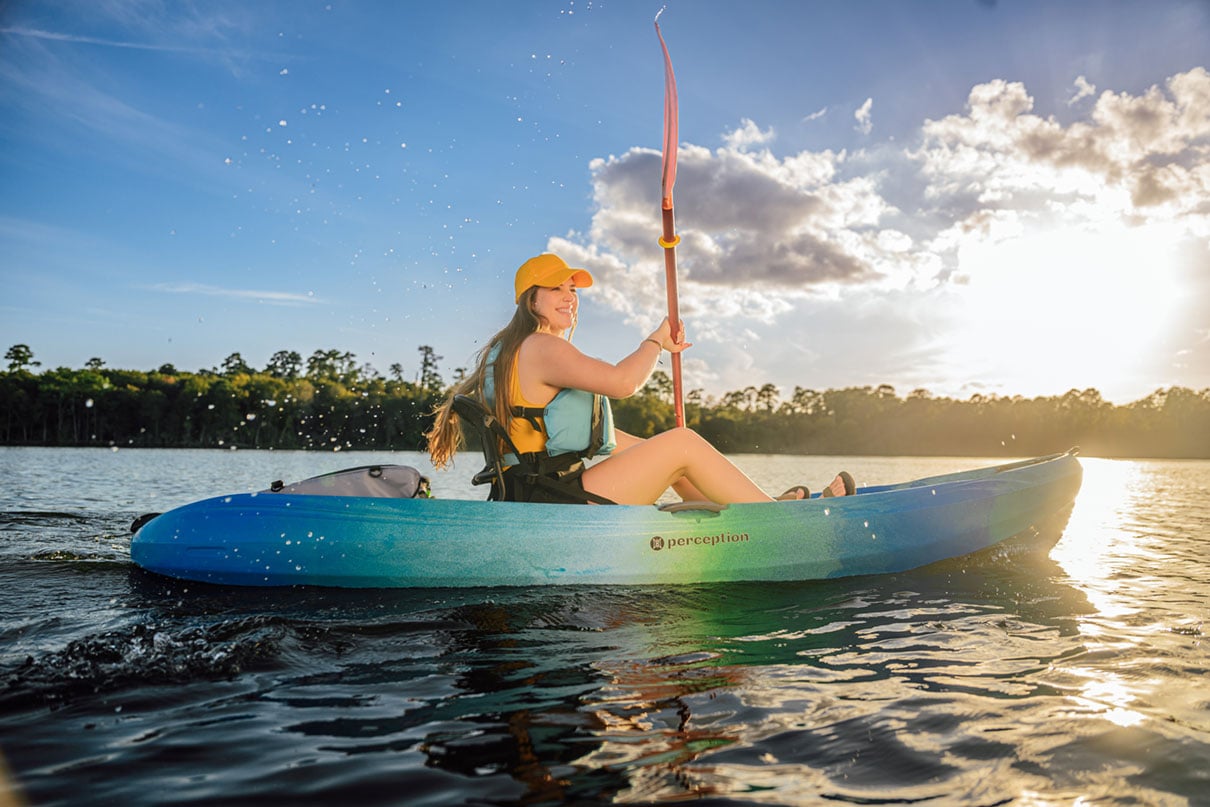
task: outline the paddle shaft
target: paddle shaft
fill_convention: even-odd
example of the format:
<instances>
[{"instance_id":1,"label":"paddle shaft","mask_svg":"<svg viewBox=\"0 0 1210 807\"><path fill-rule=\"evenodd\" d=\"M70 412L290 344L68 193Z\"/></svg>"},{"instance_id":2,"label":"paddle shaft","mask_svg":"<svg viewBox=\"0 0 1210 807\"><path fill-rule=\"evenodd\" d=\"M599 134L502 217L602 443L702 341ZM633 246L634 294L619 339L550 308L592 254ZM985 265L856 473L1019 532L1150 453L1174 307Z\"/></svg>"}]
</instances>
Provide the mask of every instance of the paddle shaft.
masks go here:
<instances>
[{"instance_id":1,"label":"paddle shaft","mask_svg":"<svg viewBox=\"0 0 1210 807\"><path fill-rule=\"evenodd\" d=\"M675 247L676 240L673 209L668 199L669 204L663 205L662 210L663 238L661 243L670 245L664 246L668 316L675 341L679 343L682 339L680 328ZM683 427L685 423L681 358L680 353L672 353L671 358L675 421L677 427Z\"/></svg>"}]
</instances>

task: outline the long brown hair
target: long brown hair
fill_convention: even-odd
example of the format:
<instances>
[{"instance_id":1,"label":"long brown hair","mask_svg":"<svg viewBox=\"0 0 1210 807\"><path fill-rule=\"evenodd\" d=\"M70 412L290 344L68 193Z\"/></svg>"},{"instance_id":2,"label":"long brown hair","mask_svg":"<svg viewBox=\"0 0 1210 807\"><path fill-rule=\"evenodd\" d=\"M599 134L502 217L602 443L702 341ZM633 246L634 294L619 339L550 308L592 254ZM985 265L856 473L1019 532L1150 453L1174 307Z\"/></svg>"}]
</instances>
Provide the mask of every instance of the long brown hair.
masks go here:
<instances>
[{"instance_id":1,"label":"long brown hair","mask_svg":"<svg viewBox=\"0 0 1210 807\"><path fill-rule=\"evenodd\" d=\"M452 389L444 403L434 411L434 425L426 435L428 452L435 467L440 470L450 464L463 441L459 419L452 407L454 395L460 394L469 395L491 406L497 419L507 431L511 428L512 416L509 395L512 386L516 354L525 338L541 329L541 322L532 308L539 286L531 286L522 293L511 321L492 337L476 356L475 370ZM486 401L485 384L490 354L497 344L501 348L491 367L495 396L492 402ZM566 336L570 341L575 324Z\"/></svg>"}]
</instances>

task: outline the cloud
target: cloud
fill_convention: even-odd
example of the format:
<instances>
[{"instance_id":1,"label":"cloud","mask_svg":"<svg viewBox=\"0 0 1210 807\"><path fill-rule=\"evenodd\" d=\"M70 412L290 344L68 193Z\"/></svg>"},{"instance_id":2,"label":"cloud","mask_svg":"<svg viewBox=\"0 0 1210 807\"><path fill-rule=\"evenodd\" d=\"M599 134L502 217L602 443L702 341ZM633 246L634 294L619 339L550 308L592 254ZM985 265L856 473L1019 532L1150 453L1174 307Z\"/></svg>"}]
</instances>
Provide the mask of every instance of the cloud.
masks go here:
<instances>
[{"instance_id":1,"label":"cloud","mask_svg":"<svg viewBox=\"0 0 1210 807\"><path fill-rule=\"evenodd\" d=\"M748 119L714 151L688 142L681 147L675 196L684 281L698 292L716 296L742 288L749 299L745 310L774 311L778 305L750 305L762 295L835 295L848 286L895 288L964 277L958 264L960 246L970 240L1011 240L1039 224L1128 226L1177 220L1188 233L1210 233L1210 74L1197 67L1139 95L1104 91L1086 118L1067 125L1033 114L1033 99L1021 83L996 80L972 87L964 112L922 123L917 148L849 154L805 151L778 157L769 146L773 133ZM662 262L650 245L658 231L658 190L650 179L660 173L660 154L637 147L621 155L592 161L594 214L589 232L566 240L585 243L584 261L595 261L606 274ZM885 197L895 188L898 205Z\"/></svg>"},{"instance_id":2,"label":"cloud","mask_svg":"<svg viewBox=\"0 0 1210 807\"><path fill-rule=\"evenodd\" d=\"M1187 308L1210 310L1205 292L1180 292L1179 271L1206 271L1181 267L1178 246L1210 239L1210 74L1200 66L1137 94L1107 91L1070 124L1039 115L1024 84L997 79L971 87L964 111L922 123L912 147L878 143L857 153L807 150L777 155L771 131L748 119L715 149L687 142L681 149L676 197L681 308L712 380L734 385L749 377L774 377L793 365L820 386L863 378L957 394L968 385L1035 394L1059 392L1076 377L1109 393L1111 377L1136 386L1163 379L1164 363L1147 358L1160 337L1187 351L1199 335L1157 337L1178 299ZM588 231L550 240L550 248L591 269L603 280L593 298L627 319L649 323L663 314L663 256L658 247L660 154L636 148L592 163L594 213ZM1032 343L1025 350L1009 324L1029 315L1038 339L1064 340L1071 332L1089 335L1057 352ZM740 332L748 365L732 364ZM865 357L859 371L848 365L857 345ZM1120 373L1105 366L1105 354L1118 358ZM845 361L837 360L833 344L844 344ZM1121 324L1145 320L1153 325L1132 329ZM872 100L858 114L868 123ZM792 331L798 342L781 343Z\"/></svg>"},{"instance_id":3,"label":"cloud","mask_svg":"<svg viewBox=\"0 0 1210 807\"><path fill-rule=\"evenodd\" d=\"M814 112L809 114L803 118L803 122L809 122L823 118L828 113L828 108L826 106Z\"/></svg>"},{"instance_id":4,"label":"cloud","mask_svg":"<svg viewBox=\"0 0 1210 807\"><path fill-rule=\"evenodd\" d=\"M1076 78L1074 84L1077 89L1076 93L1067 102L1068 106L1072 106L1082 99L1095 94L1096 90L1095 85L1089 83L1082 74Z\"/></svg>"},{"instance_id":5,"label":"cloud","mask_svg":"<svg viewBox=\"0 0 1210 807\"><path fill-rule=\"evenodd\" d=\"M873 98L868 98L855 113L854 116L857 122L855 130L865 135L870 134L873 126L871 117Z\"/></svg>"},{"instance_id":6,"label":"cloud","mask_svg":"<svg viewBox=\"0 0 1210 807\"><path fill-rule=\"evenodd\" d=\"M1205 205L1210 195L1210 153L1206 150L1210 131L1210 74L1200 67L1168 79L1167 92L1155 85L1139 96L1105 91L1097 100L1088 119L1064 126L1055 120L1033 114L1033 101L1022 84L997 80L972 88L965 113L923 124L921 148L913 154L929 184L928 192L938 205L948 205L961 215L976 217L988 211L1017 210L1033 216L1085 217L1093 210L1130 222L1181 220L1199 232L1210 226Z\"/></svg>"},{"instance_id":7,"label":"cloud","mask_svg":"<svg viewBox=\"0 0 1210 807\"><path fill-rule=\"evenodd\" d=\"M213 55L217 52L208 48L117 40L49 31L32 28L16 27L0 27L0 34L5 34L39 40L76 44L94 45L117 48L180 53L207 54Z\"/></svg>"},{"instance_id":8,"label":"cloud","mask_svg":"<svg viewBox=\"0 0 1210 807\"><path fill-rule=\"evenodd\" d=\"M745 138L731 138L728 145L713 151L690 143L681 146L675 197L681 243L683 282L713 310L767 318L786 308L778 299L787 294L805 294L820 287L867 281L879 274L869 251L883 252L871 227L878 223L885 206L869 180L837 181L835 174L845 155L806 152L779 159L766 149L751 151ZM660 230L658 188L653 188L649 177L659 174L660 156L657 151L635 148L620 156L592 162L595 214L586 241L591 247L576 257L603 276L616 275L631 292L641 276L662 279L662 255L651 247Z\"/></svg>"},{"instance_id":9,"label":"cloud","mask_svg":"<svg viewBox=\"0 0 1210 807\"><path fill-rule=\"evenodd\" d=\"M278 306L320 305L320 300L310 293L305 294L288 292L224 288L203 284L187 283L161 283L148 287L155 291L177 294L189 294L232 298L239 300L246 300Z\"/></svg>"},{"instance_id":10,"label":"cloud","mask_svg":"<svg viewBox=\"0 0 1210 807\"><path fill-rule=\"evenodd\" d=\"M739 128L723 136L724 141L731 149L742 150L750 146L764 144L773 140L775 136L772 127L762 132L752 120L744 118Z\"/></svg>"}]
</instances>

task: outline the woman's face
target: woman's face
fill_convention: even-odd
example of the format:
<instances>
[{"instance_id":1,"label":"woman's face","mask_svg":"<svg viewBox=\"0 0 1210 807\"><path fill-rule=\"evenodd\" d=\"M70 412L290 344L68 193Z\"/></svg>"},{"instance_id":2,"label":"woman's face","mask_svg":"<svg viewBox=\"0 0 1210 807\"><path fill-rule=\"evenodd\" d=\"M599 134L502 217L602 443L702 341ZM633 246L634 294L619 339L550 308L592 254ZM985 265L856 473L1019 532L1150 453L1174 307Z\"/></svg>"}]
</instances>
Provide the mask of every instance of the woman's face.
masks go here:
<instances>
[{"instance_id":1,"label":"woman's face","mask_svg":"<svg viewBox=\"0 0 1210 807\"><path fill-rule=\"evenodd\" d=\"M572 328L575 323L578 309L578 298L574 282L569 280L559 286L553 288L539 287L536 292L533 303L533 310L544 330L562 333Z\"/></svg>"}]
</instances>

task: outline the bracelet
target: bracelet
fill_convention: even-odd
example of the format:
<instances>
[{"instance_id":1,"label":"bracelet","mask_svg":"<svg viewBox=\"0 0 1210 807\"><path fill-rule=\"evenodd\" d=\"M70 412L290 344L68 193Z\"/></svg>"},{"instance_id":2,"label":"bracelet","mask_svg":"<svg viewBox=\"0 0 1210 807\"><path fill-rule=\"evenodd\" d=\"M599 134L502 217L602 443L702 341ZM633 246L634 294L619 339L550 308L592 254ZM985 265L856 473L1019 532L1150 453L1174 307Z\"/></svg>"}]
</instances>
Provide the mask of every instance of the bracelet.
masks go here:
<instances>
[{"instance_id":1,"label":"bracelet","mask_svg":"<svg viewBox=\"0 0 1210 807\"><path fill-rule=\"evenodd\" d=\"M650 342L657 345L661 352L663 351L662 344L658 341L654 339L649 337L644 340L644 342Z\"/></svg>"}]
</instances>

